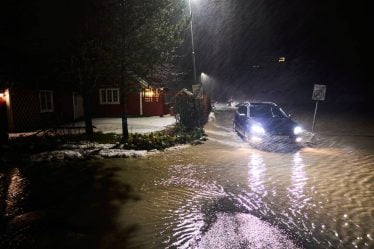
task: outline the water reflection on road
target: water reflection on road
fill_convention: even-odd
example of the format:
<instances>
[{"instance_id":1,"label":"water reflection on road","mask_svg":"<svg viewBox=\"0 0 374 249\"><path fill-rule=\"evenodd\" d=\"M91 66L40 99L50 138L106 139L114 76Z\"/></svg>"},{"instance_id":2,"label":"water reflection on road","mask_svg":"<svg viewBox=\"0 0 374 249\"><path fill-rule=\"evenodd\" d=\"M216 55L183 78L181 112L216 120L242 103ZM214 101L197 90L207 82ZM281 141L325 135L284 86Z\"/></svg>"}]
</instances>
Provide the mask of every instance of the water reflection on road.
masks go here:
<instances>
[{"instance_id":1,"label":"water reflection on road","mask_svg":"<svg viewBox=\"0 0 374 249\"><path fill-rule=\"evenodd\" d=\"M374 177L373 173L374 156L366 151L358 150L345 145L311 148L307 147L283 152L266 151L253 148L246 144L231 130L231 117L217 116L217 121L208 125L206 129L210 139L206 144L186 149L153 156L127 168L124 178L136 185L143 194L144 200L124 207L122 218L132 216L131 222L143 224L143 230L133 241L133 246L143 248L294 248L298 247L311 248L367 248L374 247L373 237L374 207ZM155 170L154 175L145 174L148 178L139 183L132 182L131 176L139 173L139 169L147 171L149 167Z\"/></svg>"},{"instance_id":2,"label":"water reflection on road","mask_svg":"<svg viewBox=\"0 0 374 249\"><path fill-rule=\"evenodd\" d=\"M209 136L209 141L202 145L156 154L144 159L119 159L102 161L103 167L97 165L98 169L110 172L111 182L104 181L99 189L102 197L98 198L97 194L89 195L96 207L99 203L107 209L104 196L108 194L114 195L119 187L106 189L113 184L131 186L131 190L139 197L136 201L116 201L116 212L112 211L106 217L112 215L111 219L121 231L133 226L137 228L126 241L127 248L265 248L374 248L374 162L373 147L358 150L353 143L346 144L329 141L316 147L307 147L276 152L253 148L241 140L231 129L232 113L222 113L217 116L217 121L207 125L206 130ZM14 173L13 184L9 191L16 193L26 182L21 174ZM123 248L119 244L106 242L112 248ZM70 196L75 200L81 200L79 196L72 191ZM106 236L112 239L120 234Z\"/></svg>"}]
</instances>

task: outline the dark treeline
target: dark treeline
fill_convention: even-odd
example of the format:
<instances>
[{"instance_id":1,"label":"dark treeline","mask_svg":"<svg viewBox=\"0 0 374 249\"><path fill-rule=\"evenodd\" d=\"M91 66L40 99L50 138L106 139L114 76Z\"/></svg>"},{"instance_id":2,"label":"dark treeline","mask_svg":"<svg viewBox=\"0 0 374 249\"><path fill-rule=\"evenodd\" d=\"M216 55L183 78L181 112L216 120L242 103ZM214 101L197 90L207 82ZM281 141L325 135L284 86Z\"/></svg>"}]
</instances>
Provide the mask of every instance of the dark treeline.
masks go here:
<instances>
[{"instance_id":1,"label":"dark treeline","mask_svg":"<svg viewBox=\"0 0 374 249\"><path fill-rule=\"evenodd\" d=\"M150 79L155 76L162 77L165 72L170 73L171 64L175 57L177 47L182 43L189 20L186 8L186 3L182 1L162 0L157 1L147 0L143 1L129 0L77 0L53 1L42 0L28 1L23 0L17 1L4 0L1 4L0 11L0 88L14 86L66 88L73 88L83 95L86 120L87 132L92 132L92 125L89 121L89 97L92 89L98 82L117 83L121 86L121 103L124 103L124 93L127 89L126 84L139 78Z\"/></svg>"}]
</instances>

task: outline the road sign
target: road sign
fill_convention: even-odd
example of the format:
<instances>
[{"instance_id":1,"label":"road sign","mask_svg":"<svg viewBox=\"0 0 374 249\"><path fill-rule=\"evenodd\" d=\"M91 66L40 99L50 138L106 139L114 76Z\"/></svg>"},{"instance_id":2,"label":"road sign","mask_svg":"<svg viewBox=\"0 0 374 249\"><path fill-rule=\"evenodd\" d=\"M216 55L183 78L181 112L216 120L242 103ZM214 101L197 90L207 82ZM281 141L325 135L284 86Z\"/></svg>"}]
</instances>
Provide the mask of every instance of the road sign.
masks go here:
<instances>
[{"instance_id":1,"label":"road sign","mask_svg":"<svg viewBox=\"0 0 374 249\"><path fill-rule=\"evenodd\" d=\"M203 97L203 91L202 84L194 84L196 85L192 85L192 90L194 94L197 99L202 99Z\"/></svg>"},{"instance_id":2,"label":"road sign","mask_svg":"<svg viewBox=\"0 0 374 249\"><path fill-rule=\"evenodd\" d=\"M314 132L314 130L316 119L318 107L318 102L321 101L325 100L326 89L326 85L322 85L316 84L315 83L312 98L314 100L316 100L316 102L314 114L312 126L312 132Z\"/></svg>"},{"instance_id":3,"label":"road sign","mask_svg":"<svg viewBox=\"0 0 374 249\"><path fill-rule=\"evenodd\" d=\"M322 85L316 84L315 83L312 97L313 100L321 101L325 100L326 89L326 85Z\"/></svg>"}]
</instances>

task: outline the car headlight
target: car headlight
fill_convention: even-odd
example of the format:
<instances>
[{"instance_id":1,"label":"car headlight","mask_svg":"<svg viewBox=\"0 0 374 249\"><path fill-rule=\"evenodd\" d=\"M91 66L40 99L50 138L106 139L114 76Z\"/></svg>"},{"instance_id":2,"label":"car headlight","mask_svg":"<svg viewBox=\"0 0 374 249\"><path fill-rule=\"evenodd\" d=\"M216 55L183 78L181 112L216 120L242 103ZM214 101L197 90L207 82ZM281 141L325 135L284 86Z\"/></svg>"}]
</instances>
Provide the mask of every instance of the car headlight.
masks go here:
<instances>
[{"instance_id":1,"label":"car headlight","mask_svg":"<svg viewBox=\"0 0 374 249\"><path fill-rule=\"evenodd\" d=\"M259 125L252 125L251 128L251 132L257 134L265 134L265 132L264 128Z\"/></svg>"},{"instance_id":2,"label":"car headlight","mask_svg":"<svg viewBox=\"0 0 374 249\"><path fill-rule=\"evenodd\" d=\"M303 130L300 126L296 126L294 129L294 134L297 135L298 135L303 132Z\"/></svg>"}]
</instances>

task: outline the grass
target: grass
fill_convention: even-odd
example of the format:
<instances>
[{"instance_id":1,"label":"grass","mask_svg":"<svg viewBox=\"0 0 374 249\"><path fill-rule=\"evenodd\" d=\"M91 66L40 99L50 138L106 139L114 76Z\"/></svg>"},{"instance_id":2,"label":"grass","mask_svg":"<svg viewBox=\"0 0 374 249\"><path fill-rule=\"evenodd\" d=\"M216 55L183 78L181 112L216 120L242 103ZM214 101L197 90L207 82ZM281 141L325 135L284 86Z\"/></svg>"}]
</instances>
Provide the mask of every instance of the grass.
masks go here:
<instances>
[{"instance_id":1,"label":"grass","mask_svg":"<svg viewBox=\"0 0 374 249\"><path fill-rule=\"evenodd\" d=\"M15 158L16 158L23 154L33 154L48 151L59 150L63 144L77 144L88 143L111 144L119 144L122 138L120 135L112 133L95 133L91 135L82 134L66 135L52 135L36 136L18 137L10 140L4 151L6 155ZM182 126L177 126L163 131L144 134L137 134L139 133L130 134L128 141L123 146L124 149L144 150L155 150L153 149L162 150L180 144L190 143L200 139L205 135L203 128L196 128L191 130L187 130Z\"/></svg>"}]
</instances>

